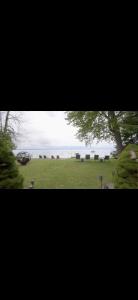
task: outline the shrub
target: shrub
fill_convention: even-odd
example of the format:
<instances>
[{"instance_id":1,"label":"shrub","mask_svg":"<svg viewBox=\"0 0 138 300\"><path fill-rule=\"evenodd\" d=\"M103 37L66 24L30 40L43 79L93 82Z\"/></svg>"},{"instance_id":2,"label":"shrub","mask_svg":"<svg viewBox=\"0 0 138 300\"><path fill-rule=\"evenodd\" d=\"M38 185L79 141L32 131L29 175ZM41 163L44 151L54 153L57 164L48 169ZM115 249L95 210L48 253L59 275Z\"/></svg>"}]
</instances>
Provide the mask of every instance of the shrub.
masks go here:
<instances>
[{"instance_id":1,"label":"shrub","mask_svg":"<svg viewBox=\"0 0 138 300\"><path fill-rule=\"evenodd\" d=\"M19 174L18 167L16 163L16 159L12 151L12 144L10 141L9 136L8 138L5 136L1 134L0 135L0 189L18 189L23 188L23 177Z\"/></svg>"},{"instance_id":2,"label":"shrub","mask_svg":"<svg viewBox=\"0 0 138 300\"><path fill-rule=\"evenodd\" d=\"M119 157L117 165L115 180L115 188L120 189L138 189L138 145L130 144L129 144L122 152ZM136 155L136 158L132 158L131 155L131 151L134 151Z\"/></svg>"}]
</instances>

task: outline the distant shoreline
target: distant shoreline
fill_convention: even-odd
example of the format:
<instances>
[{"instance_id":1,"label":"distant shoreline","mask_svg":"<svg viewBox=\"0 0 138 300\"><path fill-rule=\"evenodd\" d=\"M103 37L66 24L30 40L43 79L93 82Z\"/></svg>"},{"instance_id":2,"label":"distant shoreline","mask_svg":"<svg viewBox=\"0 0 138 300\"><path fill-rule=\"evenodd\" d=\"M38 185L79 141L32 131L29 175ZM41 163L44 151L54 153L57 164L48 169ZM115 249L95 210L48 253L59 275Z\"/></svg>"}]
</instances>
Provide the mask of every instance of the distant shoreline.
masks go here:
<instances>
[{"instance_id":1,"label":"distant shoreline","mask_svg":"<svg viewBox=\"0 0 138 300\"><path fill-rule=\"evenodd\" d=\"M115 147L113 145L109 146L111 145L104 146L106 145L103 146L99 145L101 146L97 145L92 145L94 146L87 146L89 147L85 146L59 146L55 147L57 146L53 146L49 147L51 146L44 148L17 148L13 150L20 151L38 151L53 150L85 150L100 149L110 149Z\"/></svg>"},{"instance_id":2,"label":"distant shoreline","mask_svg":"<svg viewBox=\"0 0 138 300\"><path fill-rule=\"evenodd\" d=\"M110 155L110 153L114 151L114 148L109 146L105 146L106 147L67 147L52 147L37 149L17 149L13 150L13 151L16 156L18 152L28 152L32 157L33 158L39 158L39 155L44 156L44 154L47 158L51 158L49 157L53 156L55 157L58 156L61 158L70 158L76 156L76 153L79 153L83 159L85 156L86 155L91 155L92 157L96 154L100 156L100 157L104 157L106 155Z\"/></svg>"}]
</instances>

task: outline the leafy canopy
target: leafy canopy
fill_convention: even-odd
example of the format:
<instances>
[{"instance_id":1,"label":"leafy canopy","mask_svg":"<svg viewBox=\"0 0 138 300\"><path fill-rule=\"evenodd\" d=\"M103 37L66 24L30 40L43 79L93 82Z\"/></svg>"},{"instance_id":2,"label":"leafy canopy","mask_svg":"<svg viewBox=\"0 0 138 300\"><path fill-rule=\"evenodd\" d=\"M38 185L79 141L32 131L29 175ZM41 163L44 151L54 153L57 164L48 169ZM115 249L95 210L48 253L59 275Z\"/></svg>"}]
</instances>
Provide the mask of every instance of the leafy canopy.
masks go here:
<instances>
[{"instance_id":1,"label":"leafy canopy","mask_svg":"<svg viewBox=\"0 0 138 300\"><path fill-rule=\"evenodd\" d=\"M120 128L119 124L120 124L124 115L124 112L120 111L110 112L112 111L68 111L70 112L66 112L67 116L67 119L69 123L78 128L77 136L81 141L85 140L86 143L90 143L91 141L95 139L100 140L114 140L114 134L116 130L117 132Z\"/></svg>"}]
</instances>

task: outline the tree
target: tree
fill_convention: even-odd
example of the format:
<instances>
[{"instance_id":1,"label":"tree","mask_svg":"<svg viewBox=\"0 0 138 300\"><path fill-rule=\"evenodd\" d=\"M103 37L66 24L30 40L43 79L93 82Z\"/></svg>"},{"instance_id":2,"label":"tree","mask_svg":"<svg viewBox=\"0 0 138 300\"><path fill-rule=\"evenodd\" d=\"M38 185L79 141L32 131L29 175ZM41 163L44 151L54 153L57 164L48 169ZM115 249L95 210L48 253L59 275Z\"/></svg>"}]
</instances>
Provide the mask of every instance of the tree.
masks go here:
<instances>
[{"instance_id":1,"label":"tree","mask_svg":"<svg viewBox=\"0 0 138 300\"><path fill-rule=\"evenodd\" d=\"M132 144L134 145L131 144L127 145L120 155L118 160L117 165L115 179L115 188L120 189L138 189L138 145Z\"/></svg>"},{"instance_id":2,"label":"tree","mask_svg":"<svg viewBox=\"0 0 138 300\"><path fill-rule=\"evenodd\" d=\"M9 134L0 132L0 189L22 189L23 187L23 179L21 175L19 174L18 167L15 160L16 160L15 156L13 154L12 149L12 145L11 138Z\"/></svg>"},{"instance_id":3,"label":"tree","mask_svg":"<svg viewBox=\"0 0 138 300\"><path fill-rule=\"evenodd\" d=\"M121 122L123 122L123 118L126 112L122 111L68 111L70 112L66 112L67 116L67 120L69 121L69 124L73 124L74 126L78 128L77 137L82 141L84 140L87 144L92 142L92 140L97 139L98 141L103 140L110 140L114 141L116 144L118 153L122 152L123 146L123 141L121 131Z\"/></svg>"},{"instance_id":4,"label":"tree","mask_svg":"<svg viewBox=\"0 0 138 300\"><path fill-rule=\"evenodd\" d=\"M0 132L3 134L9 134L11 136L12 140L14 140L15 142L17 135L17 130L21 122L21 112L9 111L0 111Z\"/></svg>"},{"instance_id":5,"label":"tree","mask_svg":"<svg viewBox=\"0 0 138 300\"><path fill-rule=\"evenodd\" d=\"M132 143L136 143L134 142L138 141L138 111L129 111L125 114L122 126L122 133L123 141L128 144L131 142Z\"/></svg>"},{"instance_id":6,"label":"tree","mask_svg":"<svg viewBox=\"0 0 138 300\"><path fill-rule=\"evenodd\" d=\"M16 163L16 159L12 151L15 147L14 141L15 142L16 141L17 133L17 128L20 123L21 118L20 117L20 112L6 111L0 111L0 188L6 189L21 188L23 187L23 179L21 175L20 175L18 171L18 167Z\"/></svg>"}]
</instances>

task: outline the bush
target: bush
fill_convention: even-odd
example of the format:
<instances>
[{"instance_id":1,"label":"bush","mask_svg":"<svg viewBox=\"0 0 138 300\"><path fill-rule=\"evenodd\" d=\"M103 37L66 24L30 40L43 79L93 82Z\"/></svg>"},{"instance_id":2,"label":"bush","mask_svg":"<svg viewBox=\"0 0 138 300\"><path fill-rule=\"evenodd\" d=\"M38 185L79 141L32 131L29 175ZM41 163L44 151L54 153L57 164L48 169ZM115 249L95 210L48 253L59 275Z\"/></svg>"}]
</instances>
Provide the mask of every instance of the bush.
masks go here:
<instances>
[{"instance_id":1,"label":"bush","mask_svg":"<svg viewBox=\"0 0 138 300\"><path fill-rule=\"evenodd\" d=\"M16 163L16 159L12 151L12 144L9 137L0 134L0 189L22 189L23 187L23 177L19 174L18 167Z\"/></svg>"},{"instance_id":2,"label":"bush","mask_svg":"<svg viewBox=\"0 0 138 300\"><path fill-rule=\"evenodd\" d=\"M115 188L120 189L138 189L138 145L131 144L131 145L129 144L122 152L119 157L117 165L115 180ZM131 151L134 151L136 154L136 159L134 158L133 160L131 157Z\"/></svg>"}]
</instances>

